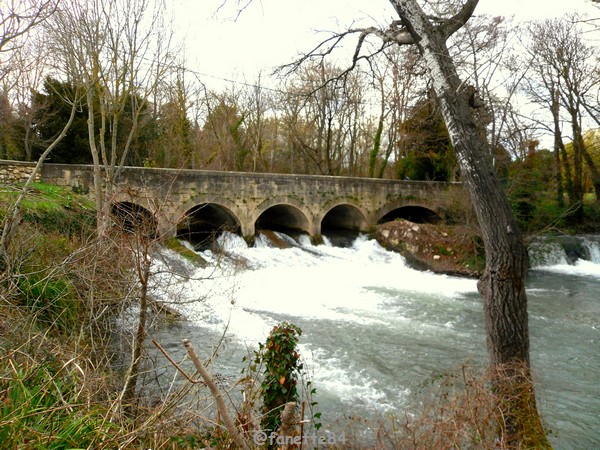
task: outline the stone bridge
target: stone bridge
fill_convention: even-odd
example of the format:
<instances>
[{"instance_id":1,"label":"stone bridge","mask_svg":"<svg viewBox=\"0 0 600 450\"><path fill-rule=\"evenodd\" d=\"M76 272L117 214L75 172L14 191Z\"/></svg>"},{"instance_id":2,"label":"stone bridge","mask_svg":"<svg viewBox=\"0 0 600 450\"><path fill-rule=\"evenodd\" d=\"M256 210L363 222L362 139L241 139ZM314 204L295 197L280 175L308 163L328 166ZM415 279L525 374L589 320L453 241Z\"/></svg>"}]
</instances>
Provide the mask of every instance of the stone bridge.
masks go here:
<instances>
[{"instance_id":1,"label":"stone bridge","mask_svg":"<svg viewBox=\"0 0 600 450\"><path fill-rule=\"evenodd\" d=\"M304 175L206 171L127 167L122 172L112 201L114 211L141 214L153 221L160 237L182 236L196 242L208 233L229 230L251 240L259 229L305 232L317 240L321 235L342 230L365 232L373 230L376 224L402 217L417 222L434 222L445 221L452 210L454 214L461 203L458 199L463 195L461 185L450 183ZM93 193L92 166L80 165L45 164L40 175L40 181L72 187L80 192ZM24 169L32 164L0 161L0 180L10 163Z\"/></svg>"}]
</instances>

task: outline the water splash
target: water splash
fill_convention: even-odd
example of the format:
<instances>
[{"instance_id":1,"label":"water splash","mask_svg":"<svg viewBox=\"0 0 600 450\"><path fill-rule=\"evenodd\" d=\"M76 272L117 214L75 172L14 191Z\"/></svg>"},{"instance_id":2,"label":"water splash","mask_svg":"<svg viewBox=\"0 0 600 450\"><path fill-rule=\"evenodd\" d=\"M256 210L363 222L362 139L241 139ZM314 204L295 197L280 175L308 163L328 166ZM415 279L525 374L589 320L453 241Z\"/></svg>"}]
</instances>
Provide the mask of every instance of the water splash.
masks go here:
<instances>
[{"instance_id":1,"label":"water splash","mask_svg":"<svg viewBox=\"0 0 600 450\"><path fill-rule=\"evenodd\" d=\"M401 413L406 409L407 397L433 376L468 359L485 364L485 337L481 303L474 280L416 271L408 267L400 255L386 250L363 235L348 248L334 247L327 243L314 247L307 236L300 236L286 249L276 248L266 238L250 248L240 236L223 233L218 242L218 247L201 255L210 262L209 267L195 270L190 279L169 287L170 281L158 282L166 299L180 298L179 306L199 330L191 338L210 348L211 342L226 334L229 359L218 358L219 371L239 375L241 357L265 340L273 325L284 320L295 323L304 330L300 342L301 352L311 373L321 410L329 420L338 416ZM600 424L593 411L598 410L597 381L600 368L597 355L598 275L600 246L592 236L582 244L591 261L580 259L571 264L563 246L554 244L542 249L546 259L539 261L528 282L531 313L532 359L538 375L545 381L542 389L547 395L548 417L559 424L564 442L578 443L572 448L595 448L591 443ZM180 342L174 330L168 330L168 338ZM565 385L575 387L565 396ZM583 279L585 273L594 275Z\"/></svg>"},{"instance_id":2,"label":"water splash","mask_svg":"<svg viewBox=\"0 0 600 450\"><path fill-rule=\"evenodd\" d=\"M564 265L569 265L566 252L563 246L560 242L544 240L540 239L532 242L528 247L530 262L532 268L537 268L545 266Z\"/></svg>"},{"instance_id":3,"label":"water splash","mask_svg":"<svg viewBox=\"0 0 600 450\"><path fill-rule=\"evenodd\" d=\"M593 263L600 264L600 242L590 237L583 237L582 244L586 249L589 255L589 260Z\"/></svg>"},{"instance_id":4,"label":"water splash","mask_svg":"<svg viewBox=\"0 0 600 450\"><path fill-rule=\"evenodd\" d=\"M600 277L600 242L598 242L597 237L589 236L566 236L551 239L539 239L531 243L528 248L531 264L533 269L578 276L587 276ZM571 250L571 257L568 256L567 248Z\"/></svg>"}]
</instances>

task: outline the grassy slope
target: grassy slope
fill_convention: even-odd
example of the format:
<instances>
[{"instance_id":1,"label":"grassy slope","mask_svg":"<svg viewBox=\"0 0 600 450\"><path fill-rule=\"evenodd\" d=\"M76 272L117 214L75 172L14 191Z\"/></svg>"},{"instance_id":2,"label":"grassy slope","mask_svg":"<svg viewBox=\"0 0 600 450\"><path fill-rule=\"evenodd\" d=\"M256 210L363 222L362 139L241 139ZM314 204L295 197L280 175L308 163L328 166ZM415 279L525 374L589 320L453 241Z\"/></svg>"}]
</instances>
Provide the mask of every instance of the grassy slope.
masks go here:
<instances>
[{"instance_id":1,"label":"grassy slope","mask_svg":"<svg viewBox=\"0 0 600 450\"><path fill-rule=\"evenodd\" d=\"M107 410L103 405L89 403L85 407L81 401L94 398L84 393L86 389L84 378L93 374L83 369L88 360L83 352L90 347L72 333L76 329L78 298L71 282L65 275L61 262L78 247L92 231L94 216L93 204L86 198L72 193L69 189L35 182L22 205L20 220L9 251L13 261L14 273L0 275L0 289L2 296L0 307L0 397L5 400L0 412L0 441L9 448L63 448L96 446L110 430L116 431L118 427L103 421ZM4 216L19 195L20 185L0 185L0 217Z\"/></svg>"},{"instance_id":2,"label":"grassy slope","mask_svg":"<svg viewBox=\"0 0 600 450\"><path fill-rule=\"evenodd\" d=\"M84 231L85 228L89 229L93 225L94 219L94 204L89 198L73 193L69 188L43 183L33 183L29 192L22 204L22 222L28 223L44 232L54 232L70 237L73 233ZM20 192L20 185L0 185L0 216L4 216L8 208L13 204Z\"/></svg>"}]
</instances>

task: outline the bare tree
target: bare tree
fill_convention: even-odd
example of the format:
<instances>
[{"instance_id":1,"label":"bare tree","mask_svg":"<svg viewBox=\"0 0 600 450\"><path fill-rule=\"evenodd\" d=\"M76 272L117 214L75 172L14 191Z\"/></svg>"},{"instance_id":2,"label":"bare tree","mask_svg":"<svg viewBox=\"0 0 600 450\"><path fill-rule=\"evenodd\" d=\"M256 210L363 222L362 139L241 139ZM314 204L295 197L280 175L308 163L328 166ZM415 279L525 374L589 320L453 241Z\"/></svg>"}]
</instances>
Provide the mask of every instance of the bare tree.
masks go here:
<instances>
[{"instance_id":1,"label":"bare tree","mask_svg":"<svg viewBox=\"0 0 600 450\"><path fill-rule=\"evenodd\" d=\"M58 69L63 71L66 77L84 89L88 114L88 139L94 167L94 186L97 216L97 230L99 235L105 234L109 223L110 200L114 188L140 125L140 119L156 96L156 92L165 76L172 68L174 53L171 40L172 32L168 30L162 15L164 9L162 3L145 0L95 0L83 3L74 0L63 4L51 24L51 44L57 57Z\"/></svg>"},{"instance_id":2,"label":"bare tree","mask_svg":"<svg viewBox=\"0 0 600 450\"><path fill-rule=\"evenodd\" d=\"M41 85L46 70L45 60L49 59L41 38L40 26L56 10L57 0L40 2L28 0L11 0L0 4L0 119L2 130L0 141L0 156L10 159L21 159L32 160L31 145L33 139L31 123L34 115L31 99L32 90ZM51 142L41 144L48 146Z\"/></svg>"},{"instance_id":3,"label":"bare tree","mask_svg":"<svg viewBox=\"0 0 600 450\"><path fill-rule=\"evenodd\" d=\"M32 29L42 23L52 15L56 9L58 4L58 0L47 0L40 2L29 0L5 0L0 6L0 58L0 81L11 70L10 59L10 53L19 48L23 45L24 39Z\"/></svg>"},{"instance_id":4,"label":"bare tree","mask_svg":"<svg viewBox=\"0 0 600 450\"><path fill-rule=\"evenodd\" d=\"M328 175L341 175L345 163L352 160L357 134L357 122L362 115L361 106L363 102L361 91L362 86L357 74L343 76L340 70L330 64L316 63L302 68L297 72L286 88L288 95L285 105L285 122L294 141L304 160L305 171Z\"/></svg>"},{"instance_id":5,"label":"bare tree","mask_svg":"<svg viewBox=\"0 0 600 450\"><path fill-rule=\"evenodd\" d=\"M247 120L249 112L243 104L243 90L232 86L223 92L219 93L206 91L202 100L207 110L206 117L200 133L199 149L203 154L202 161L202 167L220 170L236 170L241 171L245 169L247 159L250 154L247 129Z\"/></svg>"},{"instance_id":6,"label":"bare tree","mask_svg":"<svg viewBox=\"0 0 600 450\"><path fill-rule=\"evenodd\" d=\"M248 112L246 121L247 127L247 137L249 150L252 162L252 171L255 172L260 170L264 166L263 162L265 149L268 148L266 132L266 128L268 121L267 113L272 109L272 96L270 91L264 88L262 81L262 74L259 74L256 82L252 85L248 86L248 92L244 97L245 109Z\"/></svg>"},{"instance_id":7,"label":"bare tree","mask_svg":"<svg viewBox=\"0 0 600 450\"><path fill-rule=\"evenodd\" d=\"M377 172L378 175L382 176L394 145L394 134L389 135L391 139L387 142L386 149L383 156L381 155L384 134L384 126L388 117L396 115L399 108L396 102L390 101L386 81L389 77L388 71L391 70L395 79L397 72L397 67L391 68L386 64L382 66L374 65L375 76L374 77L374 83L379 95L380 106L375 133L373 137L373 141L371 151L369 152L367 177L375 177L377 165L381 168ZM393 126L389 129L394 133L397 128ZM392 95L397 94L397 90L394 90ZM400 83L394 83L397 87Z\"/></svg>"},{"instance_id":8,"label":"bare tree","mask_svg":"<svg viewBox=\"0 0 600 450\"><path fill-rule=\"evenodd\" d=\"M4 82L7 74L11 71L10 63L25 55L18 52L24 45L24 38L32 29L48 19L56 10L56 0L49 0L41 3L31 2L24 0L14 0L0 7L0 29L2 33L0 37L0 57L5 54L9 55L6 61L0 61L0 81ZM15 202L9 209L4 218L0 240L0 268L10 275L12 269L9 255L12 237L20 220L20 208L40 170L45 160L52 151L66 135L73 121L80 100L76 93L75 98L65 99L71 107L70 115L62 130L42 153L30 175L24 184ZM26 64L18 64L19 69L25 73ZM18 84L19 77L15 77L15 83ZM35 74L40 75L36 70Z\"/></svg>"},{"instance_id":9,"label":"bare tree","mask_svg":"<svg viewBox=\"0 0 600 450\"><path fill-rule=\"evenodd\" d=\"M143 161L144 165L175 168L190 168L193 157L192 123L188 117L188 109L191 103L189 97L189 87L184 69L179 69L175 75L176 79L166 81L157 93L157 98L155 98L153 111L150 115L152 120L151 135L152 140L147 144L148 150Z\"/></svg>"},{"instance_id":10,"label":"bare tree","mask_svg":"<svg viewBox=\"0 0 600 450\"><path fill-rule=\"evenodd\" d=\"M133 261L136 282L139 286L138 296L139 300L139 312L137 316L137 325L133 337L131 347L131 361L126 373L124 383L117 406L122 406L126 412L133 412L137 385L143 361L142 352L148 331L149 301L149 288L151 273L151 252L156 244L156 224L152 217L145 214L140 209L120 207L113 212L118 216L119 228L123 233L123 242L131 253Z\"/></svg>"},{"instance_id":11,"label":"bare tree","mask_svg":"<svg viewBox=\"0 0 600 450\"><path fill-rule=\"evenodd\" d=\"M527 446L533 443L549 446L537 414L531 381L523 378L521 372L511 370L516 365L522 365L529 371L529 341L527 307L525 288L527 264L524 244L510 205L499 180L494 171L487 144L478 133L472 110L473 100L472 95L459 77L445 41L468 22L479 0L467 0L457 13L446 19L433 18L414 0L390 0L399 16L401 29L391 37L399 44L414 44L419 49L429 73L455 150L462 177L469 190L482 233L486 256L486 269L478 284L478 288L483 297L488 351L491 366L500 376L498 382L505 387L499 391L505 396L505 409L510 440L514 443ZM527 390L515 390L515 386L528 385Z\"/></svg>"},{"instance_id":12,"label":"bare tree","mask_svg":"<svg viewBox=\"0 0 600 450\"><path fill-rule=\"evenodd\" d=\"M578 205L577 212L582 213L583 189L583 161L588 166L597 199L600 191L600 172L586 147L583 137L583 120L586 113L586 106L593 103L592 98L594 89L598 89L600 81L596 75L600 69L599 61L596 55L597 49L584 42L581 31L578 27L579 16L572 16L564 19L548 20L541 23L530 24L531 45L529 51L534 57L534 70L529 80L529 92L536 102L543 104L550 110L553 118L556 151L563 155L563 164L568 164L559 124L562 111L566 112L571 129L573 148L573 166L572 182L570 182L570 170L566 173L570 203ZM589 108L589 112L593 114L593 109Z\"/></svg>"},{"instance_id":13,"label":"bare tree","mask_svg":"<svg viewBox=\"0 0 600 450\"><path fill-rule=\"evenodd\" d=\"M316 57L321 58L331 53L331 47L337 45L344 37L357 36L357 44L350 69L371 56L363 51L364 42L373 35L383 40L382 49L387 45L416 45L429 75L456 154L462 178L469 191L482 234L486 256L486 268L477 286L483 298L487 345L490 368L496 375L496 386L502 399L499 405L506 420L506 430L510 444L520 447L550 447L538 416L533 386L529 376L530 366L527 297L525 291L527 261L524 243L509 202L493 166L488 144L479 131L474 112L477 103L472 89L459 77L456 66L447 46L448 39L465 25L475 10L479 0L468 0L454 13L450 12L457 2L428 2L422 7L417 0L389 0L399 17L387 30L374 27L351 30L328 40L297 63Z\"/></svg>"},{"instance_id":14,"label":"bare tree","mask_svg":"<svg viewBox=\"0 0 600 450\"><path fill-rule=\"evenodd\" d=\"M6 98L16 118L16 122L13 126L11 132L18 137L18 147L16 153L20 158L11 158L7 151L4 155L10 159L19 159L23 157L27 161L31 161L34 156L34 147L38 146L44 148L52 143L42 140L35 131L34 122L38 124L42 121L39 114L39 105L34 100L34 92L44 84L44 79L48 74L46 61L51 59L44 44L43 34L38 33L34 36L30 37L10 54L11 70L1 81L3 90L6 94ZM65 109L73 104L74 98L65 99Z\"/></svg>"},{"instance_id":15,"label":"bare tree","mask_svg":"<svg viewBox=\"0 0 600 450\"><path fill-rule=\"evenodd\" d=\"M501 143L506 134L514 131L514 127L508 128L510 117L513 111L513 101L521 80L525 75L529 66L525 63L516 63L516 56L519 50L515 50L513 42L522 31L507 19L500 17L484 16L473 17L464 25L464 34L454 35L453 44L450 50L457 63L459 72L472 87L475 96L472 101L480 104L473 110L481 132L485 135L496 166L496 152L502 151Z\"/></svg>"},{"instance_id":16,"label":"bare tree","mask_svg":"<svg viewBox=\"0 0 600 450\"><path fill-rule=\"evenodd\" d=\"M372 145L368 160L368 176L382 178L391 157L397 162L403 157L403 135L400 125L407 117L421 90L425 88L424 77L425 73L417 53L412 47L387 47L370 65L373 71L373 82L376 86L380 100L380 105L376 130L372 138Z\"/></svg>"}]
</instances>

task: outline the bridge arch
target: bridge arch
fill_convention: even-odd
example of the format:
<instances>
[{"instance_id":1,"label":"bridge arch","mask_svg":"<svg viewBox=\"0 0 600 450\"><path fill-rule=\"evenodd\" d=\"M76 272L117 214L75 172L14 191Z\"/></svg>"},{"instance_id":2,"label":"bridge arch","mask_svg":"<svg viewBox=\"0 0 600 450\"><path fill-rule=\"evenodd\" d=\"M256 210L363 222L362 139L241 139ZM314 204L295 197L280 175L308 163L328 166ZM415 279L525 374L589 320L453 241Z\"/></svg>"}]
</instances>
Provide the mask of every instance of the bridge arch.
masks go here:
<instances>
[{"instance_id":1,"label":"bridge arch","mask_svg":"<svg viewBox=\"0 0 600 450\"><path fill-rule=\"evenodd\" d=\"M137 203L130 201L116 201L111 203L111 214L114 224L124 231L131 232L139 232L143 235L154 239L158 234L158 221L154 213L145 207Z\"/></svg>"},{"instance_id":2,"label":"bridge arch","mask_svg":"<svg viewBox=\"0 0 600 450\"><path fill-rule=\"evenodd\" d=\"M367 230L368 224L365 213L357 206L349 203L339 203L327 209L320 221L320 226L321 234L325 234L329 231L340 231L338 230L354 231L358 232Z\"/></svg>"},{"instance_id":3,"label":"bridge arch","mask_svg":"<svg viewBox=\"0 0 600 450\"><path fill-rule=\"evenodd\" d=\"M430 223L434 224L443 221L442 217L433 209L421 205L409 204L405 204L401 205L393 205L389 206L380 212L377 224L388 222L398 219L403 219L418 223Z\"/></svg>"},{"instance_id":4,"label":"bridge arch","mask_svg":"<svg viewBox=\"0 0 600 450\"><path fill-rule=\"evenodd\" d=\"M305 232L311 234L311 224L305 213L297 206L288 203L278 203L262 209L255 221L254 225L255 231L262 229L285 232Z\"/></svg>"},{"instance_id":5,"label":"bridge arch","mask_svg":"<svg viewBox=\"0 0 600 450\"><path fill-rule=\"evenodd\" d=\"M208 245L225 230L236 234L240 234L241 230L240 222L236 215L227 207L218 203L201 203L192 207L185 212L183 219L178 222L176 234L179 238L187 240L196 247L203 247Z\"/></svg>"}]
</instances>

